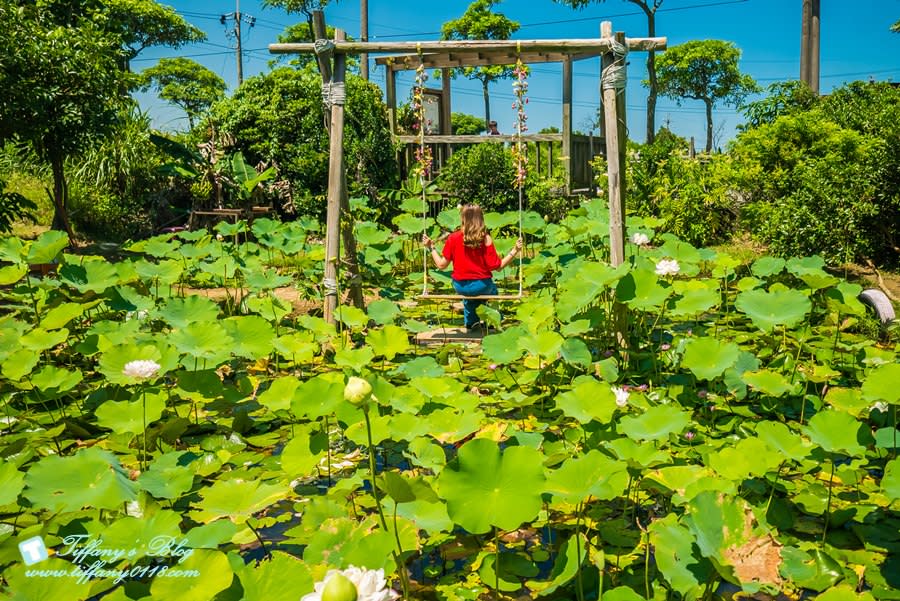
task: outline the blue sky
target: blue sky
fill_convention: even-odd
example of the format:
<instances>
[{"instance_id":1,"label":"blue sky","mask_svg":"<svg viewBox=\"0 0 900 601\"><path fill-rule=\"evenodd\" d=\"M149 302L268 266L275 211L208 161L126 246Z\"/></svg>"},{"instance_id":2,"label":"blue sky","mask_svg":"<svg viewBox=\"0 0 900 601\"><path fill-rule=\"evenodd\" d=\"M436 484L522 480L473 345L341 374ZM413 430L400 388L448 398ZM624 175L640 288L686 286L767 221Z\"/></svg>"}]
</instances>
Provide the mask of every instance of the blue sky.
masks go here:
<instances>
[{"instance_id":1,"label":"blue sky","mask_svg":"<svg viewBox=\"0 0 900 601\"><path fill-rule=\"evenodd\" d=\"M763 86L798 77L802 0L664 0L657 16L657 35L667 37L670 46L697 39L718 39L732 41L742 52L740 68ZM890 32L889 26L900 19L900 0L821 0L821 91L825 93L853 80L900 81L900 34ZM600 21L607 20L629 37L646 36L646 19L636 6L624 0L604 0L577 11L549 0L506 0L494 8L522 25L514 37L522 40L599 37ZM189 56L223 77L232 92L236 84L236 61L233 41L218 18L235 10L235 1L165 0L194 25L208 32L208 41L179 49L148 49L133 64L136 71L152 65L162 56ZM463 14L471 0L369 0L369 37L373 40L411 41L437 39L442 24ZM266 49L286 27L304 17L269 8L264 10L257 0L240 0L241 13L257 17L253 29L244 28L244 78L267 70L272 57ZM529 127L534 131L561 123L561 67L557 64L534 65L530 80ZM657 127L666 124L679 135L696 138L698 148L705 143L705 120L702 102L686 101L680 106L670 99L659 98L657 108ZM599 59L575 62L573 122L576 128L587 131L598 104ZM643 142L645 134L646 89L639 83L646 78L645 53L631 53L626 98L629 137ZM150 112L155 126L167 130L186 129L188 120L177 110L149 93L139 95L142 107ZM345 29L353 38L359 36L359 0L336 0L324 11L329 25ZM491 111L504 133L513 131L512 82L500 81L491 86ZM452 111L483 115L483 104L479 83L456 78L453 85ZM719 106L715 112L716 144L720 146L733 137L742 115L732 107ZM412 83L412 72L403 72L398 80L398 98L405 98ZM372 67L370 79L384 86L384 70Z\"/></svg>"}]
</instances>

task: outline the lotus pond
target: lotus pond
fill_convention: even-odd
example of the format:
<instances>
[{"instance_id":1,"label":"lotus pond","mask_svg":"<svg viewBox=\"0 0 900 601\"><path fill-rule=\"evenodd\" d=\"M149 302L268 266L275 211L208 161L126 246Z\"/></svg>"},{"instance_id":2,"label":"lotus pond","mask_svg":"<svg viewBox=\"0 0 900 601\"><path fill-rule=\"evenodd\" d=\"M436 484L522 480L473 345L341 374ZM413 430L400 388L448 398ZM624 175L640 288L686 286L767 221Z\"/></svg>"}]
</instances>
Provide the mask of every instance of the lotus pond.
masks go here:
<instances>
[{"instance_id":1,"label":"lotus pond","mask_svg":"<svg viewBox=\"0 0 900 601\"><path fill-rule=\"evenodd\" d=\"M34 241L0 240L0 369L0 596L24 600L295 600L312 591L329 569L384 569L392 588L411 599L601 599L605 601L747 598L900 599L900 460L896 459L900 371L896 342L879 333L857 299L861 287L829 274L819 258L763 258L747 263L721 252L692 247L640 220L629 222L628 262L615 270L605 263L608 227L599 200L574 211L558 225L526 213L525 299L482 310L493 331L479 344L415 345L415 335L462 319L451 307L415 300L423 282L418 234L436 224L411 212L394 221L399 234L364 219L356 223L368 307L339 309L337 326L295 310L272 291L290 285L317 303L323 258L317 222L218 225L219 237L203 232L171 234L136 243L117 261L67 253L68 239L52 231ZM487 215L501 251L512 245L517 215ZM195 291L205 285L225 289L224 301ZM455 227L453 209L436 216L443 228ZM615 315L625 314L624 337L616 336ZM45 277L29 271L34 264L54 265ZM435 286L447 285L447 274L435 274Z\"/></svg>"}]
</instances>

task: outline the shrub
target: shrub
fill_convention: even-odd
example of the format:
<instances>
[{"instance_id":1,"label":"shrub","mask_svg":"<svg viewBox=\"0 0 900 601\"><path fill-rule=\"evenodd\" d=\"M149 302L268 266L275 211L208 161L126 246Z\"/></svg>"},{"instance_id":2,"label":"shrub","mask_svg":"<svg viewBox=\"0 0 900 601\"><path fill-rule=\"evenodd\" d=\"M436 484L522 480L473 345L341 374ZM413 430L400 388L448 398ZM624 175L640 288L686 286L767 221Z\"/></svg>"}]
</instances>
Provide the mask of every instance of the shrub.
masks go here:
<instances>
[{"instance_id":1,"label":"shrub","mask_svg":"<svg viewBox=\"0 0 900 601\"><path fill-rule=\"evenodd\" d=\"M518 194L515 184L515 176L511 151L502 145L495 143L481 143L461 149L453 154L441 171L438 180L438 186L461 203L475 203L490 211L504 211L518 208Z\"/></svg>"}]
</instances>

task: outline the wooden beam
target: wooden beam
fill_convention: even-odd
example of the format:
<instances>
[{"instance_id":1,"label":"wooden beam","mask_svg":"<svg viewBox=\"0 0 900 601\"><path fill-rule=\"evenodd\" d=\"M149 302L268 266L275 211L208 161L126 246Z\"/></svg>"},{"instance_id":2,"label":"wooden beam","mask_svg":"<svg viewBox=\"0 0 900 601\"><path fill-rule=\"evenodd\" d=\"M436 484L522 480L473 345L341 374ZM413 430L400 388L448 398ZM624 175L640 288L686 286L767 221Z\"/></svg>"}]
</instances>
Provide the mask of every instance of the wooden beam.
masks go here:
<instances>
[{"instance_id":1,"label":"wooden beam","mask_svg":"<svg viewBox=\"0 0 900 601\"><path fill-rule=\"evenodd\" d=\"M448 52L423 55L421 59L422 64L428 68L436 68L470 66L514 65L518 57L526 64L558 63L570 57L574 60L596 57L602 55L601 51L573 54L557 52L523 52L517 55L514 51L482 53L481 57L473 53ZM420 59L419 55L394 55L375 59L376 64L388 66L392 71L400 71L413 70L419 65Z\"/></svg>"},{"instance_id":2,"label":"wooden beam","mask_svg":"<svg viewBox=\"0 0 900 601\"><path fill-rule=\"evenodd\" d=\"M426 144L464 144L487 143L516 142L517 136L507 134L489 136L488 135L426 135L424 138ZM562 141L562 136L561 132L556 134L524 134L522 137L525 142L540 142ZM404 144L418 144L419 138L415 135L397 135L394 140Z\"/></svg>"},{"instance_id":3,"label":"wooden beam","mask_svg":"<svg viewBox=\"0 0 900 601\"><path fill-rule=\"evenodd\" d=\"M534 51L553 52L583 52L593 50L608 51L611 44L608 40L593 38L587 39L527 40L447 40L412 42L367 42L351 41L335 43L335 54L342 54L407 52L412 53L425 53L455 50L466 50L474 52L499 51L511 51L530 52ZM625 42L629 49L640 50L665 50L667 40L664 36L654 38L627 38ZM315 51L313 43L278 43L269 45L269 51L274 54L295 53L310 53Z\"/></svg>"}]
</instances>

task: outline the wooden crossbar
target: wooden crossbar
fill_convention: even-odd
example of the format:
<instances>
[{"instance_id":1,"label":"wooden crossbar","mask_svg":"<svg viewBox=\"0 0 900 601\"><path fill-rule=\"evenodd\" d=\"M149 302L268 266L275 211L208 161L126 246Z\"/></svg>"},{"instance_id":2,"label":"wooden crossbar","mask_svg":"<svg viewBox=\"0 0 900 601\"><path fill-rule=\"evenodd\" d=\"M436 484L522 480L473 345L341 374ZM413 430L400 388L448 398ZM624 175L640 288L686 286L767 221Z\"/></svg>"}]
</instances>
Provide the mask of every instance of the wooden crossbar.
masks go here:
<instances>
[{"instance_id":1,"label":"wooden crossbar","mask_svg":"<svg viewBox=\"0 0 900 601\"><path fill-rule=\"evenodd\" d=\"M522 298L522 294L506 295L487 295L467 296L455 294L426 294L422 295L418 295L416 298L424 299L445 300L518 300Z\"/></svg>"}]
</instances>

